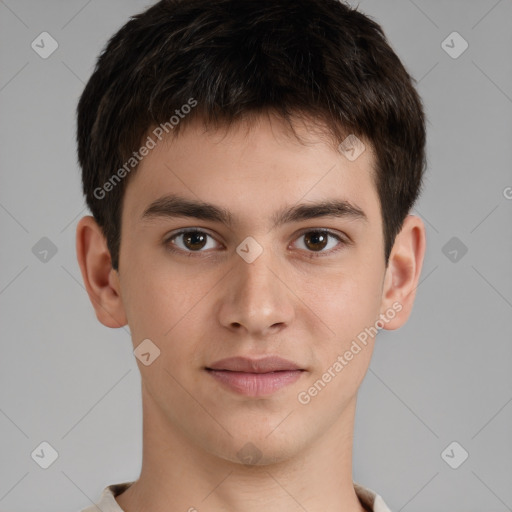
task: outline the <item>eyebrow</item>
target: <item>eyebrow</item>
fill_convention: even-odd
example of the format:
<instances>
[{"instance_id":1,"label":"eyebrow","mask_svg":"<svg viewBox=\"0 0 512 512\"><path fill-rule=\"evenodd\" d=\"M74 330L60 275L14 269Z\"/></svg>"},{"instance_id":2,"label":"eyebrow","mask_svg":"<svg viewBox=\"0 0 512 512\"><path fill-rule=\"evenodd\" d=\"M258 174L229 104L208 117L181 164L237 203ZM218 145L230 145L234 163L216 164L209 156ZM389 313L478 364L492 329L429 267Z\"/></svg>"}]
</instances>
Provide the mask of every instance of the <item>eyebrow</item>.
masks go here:
<instances>
[{"instance_id":1,"label":"eyebrow","mask_svg":"<svg viewBox=\"0 0 512 512\"><path fill-rule=\"evenodd\" d=\"M141 217L141 221L159 218L191 218L222 223L230 227L234 225L234 216L229 210L209 203L189 199L175 195L166 195L152 202L144 211ZM333 199L307 204L303 204L285 207L271 217L273 228L289 223L322 217L332 217L353 219L368 223L368 218L364 211L355 204L343 199Z\"/></svg>"}]
</instances>

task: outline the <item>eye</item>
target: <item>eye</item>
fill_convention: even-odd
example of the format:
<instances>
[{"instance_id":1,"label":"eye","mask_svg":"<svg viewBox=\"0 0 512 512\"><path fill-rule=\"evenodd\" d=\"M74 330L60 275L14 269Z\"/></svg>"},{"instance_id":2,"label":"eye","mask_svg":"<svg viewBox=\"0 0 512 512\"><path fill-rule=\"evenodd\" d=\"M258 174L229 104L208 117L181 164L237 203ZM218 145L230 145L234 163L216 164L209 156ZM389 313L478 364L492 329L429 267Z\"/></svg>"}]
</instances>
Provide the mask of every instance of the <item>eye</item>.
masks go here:
<instances>
[{"instance_id":1,"label":"eye","mask_svg":"<svg viewBox=\"0 0 512 512\"><path fill-rule=\"evenodd\" d=\"M318 257L337 252L338 250L342 249L344 245L348 245L349 241L328 230L320 229L310 230L302 233L297 240L304 240L304 242L298 244L299 248L313 254L308 254L308 257Z\"/></svg>"},{"instance_id":2,"label":"eye","mask_svg":"<svg viewBox=\"0 0 512 512\"><path fill-rule=\"evenodd\" d=\"M182 230L176 233L167 239L165 243L169 250L176 252L204 252L203 249L210 249L215 248L215 242L208 241L208 237L213 241L213 237L207 233L198 229L192 228L194 229ZM177 246L179 250L175 249L173 245Z\"/></svg>"},{"instance_id":3,"label":"eye","mask_svg":"<svg viewBox=\"0 0 512 512\"><path fill-rule=\"evenodd\" d=\"M302 232L296 240L301 240L298 244L298 248L305 251L310 258L325 256L337 252L350 243L347 239L326 229L310 229L307 231ZM209 249L215 249L218 244L210 234L202 230L195 228L190 228L185 230L181 230L168 237L164 243L169 251L182 254L184 253L190 256L194 253L204 252Z\"/></svg>"}]
</instances>

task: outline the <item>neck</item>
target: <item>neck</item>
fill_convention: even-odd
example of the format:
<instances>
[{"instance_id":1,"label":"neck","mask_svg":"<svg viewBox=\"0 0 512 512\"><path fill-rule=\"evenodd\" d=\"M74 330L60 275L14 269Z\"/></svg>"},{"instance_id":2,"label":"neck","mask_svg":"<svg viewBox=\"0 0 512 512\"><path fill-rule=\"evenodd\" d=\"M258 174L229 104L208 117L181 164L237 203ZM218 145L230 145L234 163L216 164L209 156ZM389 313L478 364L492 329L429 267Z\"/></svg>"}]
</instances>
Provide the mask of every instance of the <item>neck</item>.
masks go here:
<instances>
[{"instance_id":1,"label":"neck","mask_svg":"<svg viewBox=\"0 0 512 512\"><path fill-rule=\"evenodd\" d=\"M248 465L221 458L192 442L189 436L174 426L158 409L147 394L143 396L143 460L140 478L115 499L125 512L165 512L239 510L246 512L260 512L263 508L268 512L294 512L301 510L324 512L365 512L355 493L352 478L352 445L356 398L349 403L341 416L323 436L301 450L299 455L276 462L254 465Z\"/></svg>"}]
</instances>

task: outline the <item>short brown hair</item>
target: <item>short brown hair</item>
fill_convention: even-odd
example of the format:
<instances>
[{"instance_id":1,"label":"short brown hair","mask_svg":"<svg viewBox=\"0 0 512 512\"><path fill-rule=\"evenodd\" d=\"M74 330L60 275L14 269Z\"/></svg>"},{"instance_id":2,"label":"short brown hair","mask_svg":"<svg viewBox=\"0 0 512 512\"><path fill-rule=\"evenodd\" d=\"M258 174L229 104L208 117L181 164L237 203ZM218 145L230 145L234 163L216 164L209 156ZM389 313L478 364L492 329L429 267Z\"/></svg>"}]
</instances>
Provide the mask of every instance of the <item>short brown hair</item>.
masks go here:
<instances>
[{"instance_id":1,"label":"short brown hair","mask_svg":"<svg viewBox=\"0 0 512 512\"><path fill-rule=\"evenodd\" d=\"M84 90L77 107L78 158L82 169L82 182L87 204L104 233L115 270L119 266L121 207L128 176L99 197L98 191L133 155L152 126L168 122L177 109L194 99L196 105L171 131L177 136L181 127L197 116L207 125L225 125L272 110L288 121L296 115L322 121L334 139L340 142L350 133L370 142L376 156L375 181L383 221L384 255L386 266L396 236L420 192L426 162L425 147L425 118L421 100L407 72L377 23L354 8L337 0L162 0L133 17L108 41Z\"/></svg>"}]
</instances>

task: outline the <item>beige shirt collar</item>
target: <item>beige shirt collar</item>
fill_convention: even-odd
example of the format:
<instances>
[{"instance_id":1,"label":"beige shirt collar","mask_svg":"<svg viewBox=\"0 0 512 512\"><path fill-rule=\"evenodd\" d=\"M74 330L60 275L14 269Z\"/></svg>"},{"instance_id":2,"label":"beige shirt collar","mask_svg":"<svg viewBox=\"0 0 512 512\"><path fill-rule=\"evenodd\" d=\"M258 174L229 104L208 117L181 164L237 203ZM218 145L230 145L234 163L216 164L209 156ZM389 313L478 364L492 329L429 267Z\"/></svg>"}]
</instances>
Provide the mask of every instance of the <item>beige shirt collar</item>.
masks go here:
<instances>
[{"instance_id":1,"label":"beige shirt collar","mask_svg":"<svg viewBox=\"0 0 512 512\"><path fill-rule=\"evenodd\" d=\"M127 489L133 482L122 482L124 483L113 484L106 487L103 491L99 501L94 505L80 511L81 512L124 512L114 498ZM372 490L359 484L354 481L354 489L362 505L370 512L391 512L381 497Z\"/></svg>"}]
</instances>

